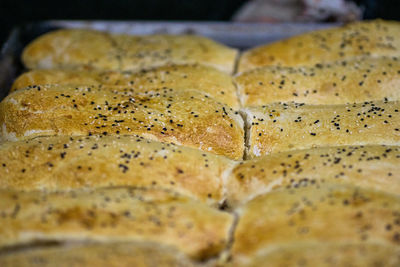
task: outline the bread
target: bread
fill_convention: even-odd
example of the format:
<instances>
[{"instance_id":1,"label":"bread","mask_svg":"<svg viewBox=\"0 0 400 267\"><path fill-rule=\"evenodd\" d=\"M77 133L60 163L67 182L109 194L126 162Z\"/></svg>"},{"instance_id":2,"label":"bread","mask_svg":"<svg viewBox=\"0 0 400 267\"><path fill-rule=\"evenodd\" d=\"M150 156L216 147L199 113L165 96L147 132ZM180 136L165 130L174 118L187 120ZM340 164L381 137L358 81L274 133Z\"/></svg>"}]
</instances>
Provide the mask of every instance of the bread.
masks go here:
<instances>
[{"instance_id":1,"label":"bread","mask_svg":"<svg viewBox=\"0 0 400 267\"><path fill-rule=\"evenodd\" d=\"M240 59L238 69L241 72L260 67L272 65L290 66L313 65L355 57L362 56L369 56L373 57L384 56L400 56L400 24L394 21L372 20L373 21L354 22L341 27L320 30L299 35L283 40L253 48L243 53Z\"/></svg>"},{"instance_id":2,"label":"bread","mask_svg":"<svg viewBox=\"0 0 400 267\"><path fill-rule=\"evenodd\" d=\"M224 188L223 182L233 166L233 162L227 158L199 150L151 141L135 136L76 137L59 136L55 137L39 137L25 141L7 142L0 145L0 188L14 190L44 190L48 191L69 190L80 188L94 188L115 186L158 187L172 190L212 205L222 203Z\"/></svg>"},{"instance_id":3,"label":"bread","mask_svg":"<svg viewBox=\"0 0 400 267\"><path fill-rule=\"evenodd\" d=\"M259 195L282 188L297 188L307 184L321 185L325 183L342 184L348 184L398 194L400 190L400 146L395 146L368 145L370 146L348 146L326 147L277 153L245 161L234 168L227 180L228 203L232 206L236 206Z\"/></svg>"},{"instance_id":4,"label":"bread","mask_svg":"<svg viewBox=\"0 0 400 267\"><path fill-rule=\"evenodd\" d=\"M85 69L120 70L120 57L118 48L115 42L108 33L98 31L86 30L57 30L40 36L24 48L21 59L26 68L31 69L40 69L63 68L73 69L76 68Z\"/></svg>"},{"instance_id":5,"label":"bread","mask_svg":"<svg viewBox=\"0 0 400 267\"><path fill-rule=\"evenodd\" d=\"M41 242L58 242L62 243L75 242L127 242L131 241L154 242L174 248L194 259L203 260L215 256L225 248L233 219L232 215L213 209L201 203L168 191L157 189L131 188L120 188L100 189L92 191L88 190L77 190L70 192L64 192L48 193L35 191L31 192L20 192L9 190L1 190L0 198L0 248L5 249L21 246L34 245Z\"/></svg>"},{"instance_id":6,"label":"bread","mask_svg":"<svg viewBox=\"0 0 400 267\"><path fill-rule=\"evenodd\" d=\"M236 264L233 266L264 266L267 262L269 267L297 266L308 267L312 267L316 266L321 267L349 266L356 267L367 267L380 266L395 267L400 265L400 248L397 246L388 246L380 244L354 244L344 245L332 243L326 244L322 242L317 244L306 244L290 246L283 248L262 251L244 263Z\"/></svg>"},{"instance_id":7,"label":"bread","mask_svg":"<svg viewBox=\"0 0 400 267\"><path fill-rule=\"evenodd\" d=\"M66 29L50 32L36 39L23 50L22 61L28 70L15 81L10 93L0 104L0 266L272 266L400 266L400 95L397 88L400 84L400 23L375 20L306 34L245 51L239 59L239 73L235 75L237 50L196 35L161 35L133 36L78 29Z\"/></svg>"},{"instance_id":8,"label":"bread","mask_svg":"<svg viewBox=\"0 0 400 267\"><path fill-rule=\"evenodd\" d=\"M329 185L319 186L307 184L298 188L279 190L257 197L237 210L240 217L235 233L232 254L234 262L243 263L250 262L260 255L265 255L263 261L274 267L273 259L282 262L282 257L273 257L269 259L267 254L281 251L281 255L293 251L297 258L301 258L303 254L308 255L307 247L312 246L316 255L322 250L322 255L329 253L330 257L335 257L334 251L329 252L323 251L324 246L337 246L336 251L353 245L357 251L365 246L377 245L386 247L380 255L379 251L369 259L378 259L390 255L390 260L400 260L392 251L398 251L400 240L399 228L400 224L400 197L379 191L362 189L351 186L337 186ZM351 252L339 255L347 261L359 260L363 263L363 257ZM316 256L315 261L321 261L321 256ZM354 262L357 267L361 265Z\"/></svg>"},{"instance_id":9,"label":"bread","mask_svg":"<svg viewBox=\"0 0 400 267\"><path fill-rule=\"evenodd\" d=\"M152 35L142 36L114 35L114 39L119 48L122 52L121 57L121 69L124 70L146 69L150 66L159 66L168 63L182 64L193 63L199 63L205 65L210 66L230 74L234 72L236 58L238 54L237 50L216 42L203 36L191 35Z\"/></svg>"},{"instance_id":10,"label":"bread","mask_svg":"<svg viewBox=\"0 0 400 267\"><path fill-rule=\"evenodd\" d=\"M243 139L243 123L241 117L229 107L219 103L213 98L193 90L160 89L141 93L136 93L129 89L117 88L112 89L100 86L83 87L85 86L48 85L16 91L7 96L0 104L0 125L2 125L2 140L23 140L45 135L111 135L136 134L154 140L179 144L226 156L235 159L242 158L244 148Z\"/></svg>"},{"instance_id":11,"label":"bread","mask_svg":"<svg viewBox=\"0 0 400 267\"><path fill-rule=\"evenodd\" d=\"M254 106L268 104L275 102L288 102L292 101L309 104L340 104L388 99L389 100L400 100L400 63L397 59L385 58L371 58L367 57L362 59L353 59L307 67L289 67L271 66L255 69L238 75L235 79L240 97L241 102L243 106Z\"/></svg>"},{"instance_id":12,"label":"bread","mask_svg":"<svg viewBox=\"0 0 400 267\"><path fill-rule=\"evenodd\" d=\"M237 50L228 47L201 36L191 35L150 35L134 36L119 34L111 34L98 31L78 29L62 29L45 34L36 39L25 48L22 55L22 60L25 66L29 69L84 69L107 70L132 71L155 67L171 63L178 64L187 64L198 63L216 68L227 73L233 72Z\"/></svg>"},{"instance_id":13,"label":"bread","mask_svg":"<svg viewBox=\"0 0 400 267\"><path fill-rule=\"evenodd\" d=\"M198 65L170 65L152 69L147 71L133 72L101 71L55 70L57 69L43 70L34 70L24 73L16 79L11 89L11 92L31 86L37 85L52 84L66 85L70 84L93 85L103 85L109 87L127 87L132 88L137 91L146 91L163 88L172 88L176 90L191 89L197 90L208 94L217 100L235 109L239 108L239 103L236 93L236 89L233 83L231 76L214 68Z\"/></svg>"},{"instance_id":14,"label":"bread","mask_svg":"<svg viewBox=\"0 0 400 267\"><path fill-rule=\"evenodd\" d=\"M269 154L269 153L300 149L305 149L325 146L346 145L364 145L373 144L400 145L400 103L396 101L371 101L358 104L330 105L309 105L294 103L279 103L256 107L247 108L243 110L246 120L246 124L248 129L247 138L248 149L247 154L248 158Z\"/></svg>"},{"instance_id":15,"label":"bread","mask_svg":"<svg viewBox=\"0 0 400 267\"><path fill-rule=\"evenodd\" d=\"M0 266L5 267L31 267L35 266L58 267L129 267L131 266L140 267L166 266L171 267L177 266L182 267L198 266L193 262L176 250L153 243L127 243L119 242L117 243L95 244L79 244L67 246L62 246L31 248L19 251L15 251L4 253L0 255Z\"/></svg>"}]
</instances>

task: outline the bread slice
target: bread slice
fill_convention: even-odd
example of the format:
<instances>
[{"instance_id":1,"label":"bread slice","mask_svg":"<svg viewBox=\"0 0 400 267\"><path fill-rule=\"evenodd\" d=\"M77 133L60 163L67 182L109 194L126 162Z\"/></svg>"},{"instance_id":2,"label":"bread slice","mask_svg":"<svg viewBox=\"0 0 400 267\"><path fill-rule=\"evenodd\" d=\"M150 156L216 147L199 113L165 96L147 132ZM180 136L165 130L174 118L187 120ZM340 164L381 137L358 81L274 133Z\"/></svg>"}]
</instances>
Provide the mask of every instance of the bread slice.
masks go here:
<instances>
[{"instance_id":1,"label":"bread slice","mask_svg":"<svg viewBox=\"0 0 400 267\"><path fill-rule=\"evenodd\" d=\"M193 90L160 89L137 93L133 90L124 88L108 88L100 86L86 86L48 85L16 91L7 96L0 104L0 122L3 140L23 140L45 135L113 135L136 134L154 140L173 143L200 149L235 159L242 158L244 148L243 137L244 133L242 120L239 114L206 94Z\"/></svg>"},{"instance_id":2,"label":"bread slice","mask_svg":"<svg viewBox=\"0 0 400 267\"><path fill-rule=\"evenodd\" d=\"M112 34L93 30L75 29L64 29L50 32L39 37L29 44L23 51L22 60L27 69L86 69L132 71L150 68L172 63L177 64L190 64L197 63L213 67L227 73L233 73L237 50L218 43L205 37L193 35L166 35L160 34L135 36L120 34Z\"/></svg>"},{"instance_id":3,"label":"bread slice","mask_svg":"<svg viewBox=\"0 0 400 267\"><path fill-rule=\"evenodd\" d=\"M246 117L248 146L247 156L251 158L277 152L326 146L382 144L387 145L400 145L400 101L371 101L357 104L331 105L309 105L294 103L278 103L257 107L246 108L242 111Z\"/></svg>"},{"instance_id":4,"label":"bread slice","mask_svg":"<svg viewBox=\"0 0 400 267\"><path fill-rule=\"evenodd\" d=\"M238 69L241 72L260 67L273 65L288 66L292 66L313 65L355 57L362 56L370 56L374 57L383 56L400 56L400 23L394 21L372 20L352 23L339 27L320 30L298 35L285 40L281 40L273 43L260 46L244 52L240 58Z\"/></svg>"},{"instance_id":5,"label":"bread slice","mask_svg":"<svg viewBox=\"0 0 400 267\"><path fill-rule=\"evenodd\" d=\"M236 88L233 83L231 76L214 68L196 64L194 65L171 65L155 68L147 71L145 70L138 72L98 71L58 70L57 69L41 70L34 70L21 74L15 81L10 92L30 86L37 86L49 84L68 85L74 84L83 85L102 85L108 87L125 87L134 89L136 91L148 91L163 88L172 88L176 90L193 89L209 95L213 97L217 100L235 109L239 109L239 102L237 96Z\"/></svg>"},{"instance_id":6,"label":"bread slice","mask_svg":"<svg viewBox=\"0 0 400 267\"><path fill-rule=\"evenodd\" d=\"M264 67L245 72L235 77L241 102L243 106L254 106L268 104L276 102L288 102L292 101L309 104L340 104L360 102L375 100L400 100L400 60L389 58L377 58L365 57L367 58L345 60L332 63L320 64L310 67L288 67L272 66Z\"/></svg>"}]
</instances>

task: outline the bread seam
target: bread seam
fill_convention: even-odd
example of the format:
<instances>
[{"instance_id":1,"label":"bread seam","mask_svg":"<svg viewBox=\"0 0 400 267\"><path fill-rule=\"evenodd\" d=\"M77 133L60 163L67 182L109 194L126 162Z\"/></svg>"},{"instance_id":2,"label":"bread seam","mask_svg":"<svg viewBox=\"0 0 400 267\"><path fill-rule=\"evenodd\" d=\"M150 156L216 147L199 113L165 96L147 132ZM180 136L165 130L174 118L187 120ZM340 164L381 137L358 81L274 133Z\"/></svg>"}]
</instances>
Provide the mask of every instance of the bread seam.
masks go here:
<instances>
[{"instance_id":1,"label":"bread seam","mask_svg":"<svg viewBox=\"0 0 400 267\"><path fill-rule=\"evenodd\" d=\"M246 103L246 101L244 99L245 96L240 93L244 91L240 84L237 82L236 81L236 76L233 76L232 79L232 81L236 89L236 93L238 100L240 108L244 108Z\"/></svg>"},{"instance_id":2,"label":"bread seam","mask_svg":"<svg viewBox=\"0 0 400 267\"><path fill-rule=\"evenodd\" d=\"M117 244L122 243L130 244L149 245L154 245L166 248L174 249L173 246L157 242L145 240L125 241L113 241L107 242L109 241L91 240L53 240L55 241L47 240L39 240L31 242L4 247L0 249L0 256L11 253L19 253L26 250L36 249L43 248L62 248L82 246L89 245L103 245L117 243Z\"/></svg>"},{"instance_id":3,"label":"bread seam","mask_svg":"<svg viewBox=\"0 0 400 267\"><path fill-rule=\"evenodd\" d=\"M237 73L239 66L240 61L242 54L243 53L239 50L237 50L237 51L234 62L232 72L231 74L234 75Z\"/></svg>"},{"instance_id":4,"label":"bread seam","mask_svg":"<svg viewBox=\"0 0 400 267\"><path fill-rule=\"evenodd\" d=\"M221 206L219 207L223 207L226 202L228 198L228 191L227 186L229 179L230 176L233 171L239 163L241 161L232 161L232 162L222 173L220 177L221 177L222 183L222 189L221 200L217 203Z\"/></svg>"},{"instance_id":5,"label":"bread seam","mask_svg":"<svg viewBox=\"0 0 400 267\"><path fill-rule=\"evenodd\" d=\"M244 124L244 151L242 160L250 159L249 158L250 145L251 137L251 123L252 121L251 116L251 112L247 109L241 109L239 112L243 120Z\"/></svg>"},{"instance_id":6,"label":"bread seam","mask_svg":"<svg viewBox=\"0 0 400 267\"><path fill-rule=\"evenodd\" d=\"M236 229L238 225L240 218L239 213L238 215L234 209L233 211L229 212L233 217L233 221L228 235L228 241L224 250L221 251L218 256L218 261L217 266L224 266L231 260L232 254L232 247L233 247Z\"/></svg>"}]
</instances>

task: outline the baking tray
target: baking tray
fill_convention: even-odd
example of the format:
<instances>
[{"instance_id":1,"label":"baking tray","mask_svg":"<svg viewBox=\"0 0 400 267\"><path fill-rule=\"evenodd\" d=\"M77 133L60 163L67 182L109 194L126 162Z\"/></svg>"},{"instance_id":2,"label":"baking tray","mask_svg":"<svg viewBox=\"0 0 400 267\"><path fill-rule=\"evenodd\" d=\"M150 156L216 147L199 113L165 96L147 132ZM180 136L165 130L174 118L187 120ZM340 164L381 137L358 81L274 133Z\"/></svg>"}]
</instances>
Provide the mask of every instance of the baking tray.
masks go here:
<instances>
[{"instance_id":1,"label":"baking tray","mask_svg":"<svg viewBox=\"0 0 400 267\"><path fill-rule=\"evenodd\" d=\"M0 50L0 101L7 95L12 83L17 76L24 71L23 65L21 64L20 57L23 48L31 41L37 37L49 31L61 28L85 28L112 32L117 33L124 33L136 35L161 33L168 34L195 34L205 36L227 45L233 47L243 50L252 47L285 38L305 32L334 26L338 24L327 23L323 24L309 23L245 23L223 22L165 22L161 21L155 22L123 21L45 21L18 26L14 28Z\"/></svg>"}]
</instances>

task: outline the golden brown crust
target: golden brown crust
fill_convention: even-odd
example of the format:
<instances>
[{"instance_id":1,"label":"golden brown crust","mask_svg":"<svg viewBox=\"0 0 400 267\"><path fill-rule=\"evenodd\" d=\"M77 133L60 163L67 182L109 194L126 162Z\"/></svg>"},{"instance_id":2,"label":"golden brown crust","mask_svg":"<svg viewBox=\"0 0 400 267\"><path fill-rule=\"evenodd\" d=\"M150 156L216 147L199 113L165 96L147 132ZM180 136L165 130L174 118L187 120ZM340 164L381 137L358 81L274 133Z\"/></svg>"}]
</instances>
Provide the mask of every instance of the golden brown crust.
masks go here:
<instances>
[{"instance_id":1,"label":"golden brown crust","mask_svg":"<svg viewBox=\"0 0 400 267\"><path fill-rule=\"evenodd\" d=\"M65 242L96 241L100 242L133 241L157 242L174 248L195 259L205 259L217 255L226 245L228 238L228 233L232 223L232 216L185 197L170 192L157 189L139 189L126 188L99 189L94 191L80 190L62 193L28 192L20 192L8 190L0 192L0 247L5 248L51 241Z\"/></svg>"},{"instance_id":2,"label":"golden brown crust","mask_svg":"<svg viewBox=\"0 0 400 267\"><path fill-rule=\"evenodd\" d=\"M247 118L248 134L248 142L249 146L248 157L251 158L277 152L326 146L345 145L364 145L373 144L400 145L400 104L397 100L392 102L380 101L375 102L371 101L358 104L334 105L308 105L292 103L279 103L258 107L244 109Z\"/></svg>"},{"instance_id":3,"label":"golden brown crust","mask_svg":"<svg viewBox=\"0 0 400 267\"><path fill-rule=\"evenodd\" d=\"M233 206L262 194L281 188L296 188L308 184L322 184L326 183L351 184L356 186L380 190L395 194L400 193L400 146L389 146L371 145L369 146L349 146L327 147L276 153L244 162L236 166L230 174L227 185L228 201Z\"/></svg>"},{"instance_id":4,"label":"golden brown crust","mask_svg":"<svg viewBox=\"0 0 400 267\"><path fill-rule=\"evenodd\" d=\"M290 67L270 66L252 70L241 74L235 78L241 100L242 106L254 106L268 104L275 102L288 102L292 101L310 104L340 104L388 99L389 100L400 100L400 92L398 89L400 85L400 61L389 58L364 58L360 59L343 60L339 62L324 64L318 64L312 67Z\"/></svg>"},{"instance_id":5,"label":"golden brown crust","mask_svg":"<svg viewBox=\"0 0 400 267\"><path fill-rule=\"evenodd\" d=\"M400 248L397 246L387 246L379 244L348 244L344 245L332 243L321 242L316 244L299 244L282 248L279 248L275 250L262 252L252 258L240 263L236 262L233 266L255 266L253 267L262 266L267 262L268 266L275 267L295 266L312 267L316 266L321 267L351 266L354 267L371 267L380 266L395 267L400 265Z\"/></svg>"},{"instance_id":6,"label":"golden brown crust","mask_svg":"<svg viewBox=\"0 0 400 267\"><path fill-rule=\"evenodd\" d=\"M28 45L24 50L22 54L22 60L26 68L31 69L49 69L53 68L82 69L118 70L120 66L119 52L114 40L106 33L98 31L86 30L58 30L40 36Z\"/></svg>"},{"instance_id":7,"label":"golden brown crust","mask_svg":"<svg viewBox=\"0 0 400 267\"><path fill-rule=\"evenodd\" d=\"M68 190L78 188L93 188L115 186L160 187L169 189L213 205L223 201L223 181L225 174L233 167L233 162L227 158L195 149L151 141L136 136L76 137L58 136L56 137L38 137L32 140L2 143L0 147L0 188L5 189L30 191L35 190L44 190L48 191L61 190Z\"/></svg>"},{"instance_id":8,"label":"golden brown crust","mask_svg":"<svg viewBox=\"0 0 400 267\"><path fill-rule=\"evenodd\" d=\"M237 159L241 158L244 150L243 137L243 123L238 113L210 97L195 90L184 90L162 89L136 93L129 89L115 88L111 89L99 86L81 87L49 85L15 91L6 97L0 104L0 125L2 125L2 138L6 140L21 140L43 135L100 135L137 134L150 139L165 142L172 142Z\"/></svg>"},{"instance_id":9,"label":"golden brown crust","mask_svg":"<svg viewBox=\"0 0 400 267\"><path fill-rule=\"evenodd\" d=\"M127 87L132 88L137 91L149 91L154 89L169 88L173 88L177 90L191 89L200 91L208 94L223 103L235 109L239 109L239 102L236 93L236 89L233 83L231 76L214 68L198 65L170 65L152 69L147 71L133 72L103 71L104 72L94 71L60 70L35 70L25 73L18 77L11 88L11 92L31 86L38 85L53 84L66 85L70 84L79 85L103 85L109 87Z\"/></svg>"},{"instance_id":10,"label":"golden brown crust","mask_svg":"<svg viewBox=\"0 0 400 267\"><path fill-rule=\"evenodd\" d=\"M77 84L86 85L98 85L103 84L109 86L114 85L118 79L124 77L123 72L113 71L96 71L51 69L39 69L35 70L31 70L24 73L17 77L13 83L9 93L28 87L45 85L52 84L73 85ZM118 76L117 80L112 79L111 81L105 78L106 77L114 78L117 74ZM123 86L131 87L133 85L121 84Z\"/></svg>"},{"instance_id":11,"label":"golden brown crust","mask_svg":"<svg viewBox=\"0 0 400 267\"><path fill-rule=\"evenodd\" d=\"M145 69L149 67L164 65L168 63L182 64L193 63L198 63L210 66L230 74L234 71L235 60L238 52L236 49L230 48L205 37L194 35L152 35L142 36L114 35L114 40L122 52L121 59L121 70L134 70Z\"/></svg>"},{"instance_id":12,"label":"golden brown crust","mask_svg":"<svg viewBox=\"0 0 400 267\"><path fill-rule=\"evenodd\" d=\"M243 53L239 62L239 72L245 71L259 67L272 65L291 66L311 65L346 59L359 56L400 56L400 23L392 21L375 20L371 21L355 22L341 27L321 30L303 34L284 40L251 49Z\"/></svg>"},{"instance_id":13,"label":"golden brown crust","mask_svg":"<svg viewBox=\"0 0 400 267\"><path fill-rule=\"evenodd\" d=\"M133 266L137 267L174 266L184 267L197 265L191 261L178 251L155 243L109 243L107 244L86 244L56 247L47 247L26 249L14 252L0 254L0 266L5 267L30 267L34 266L47 267L90 267L94 266L99 267L129 267Z\"/></svg>"},{"instance_id":14,"label":"golden brown crust","mask_svg":"<svg viewBox=\"0 0 400 267\"><path fill-rule=\"evenodd\" d=\"M70 29L65 29L51 32L41 36L28 45L23 52L22 61L28 69L50 69L54 68L73 69L86 69L131 71L150 68L172 63L179 64L198 63L216 68L227 73L232 73L234 66L237 50L223 45L202 36L190 35L151 35L133 36L118 34L110 34L92 30Z\"/></svg>"},{"instance_id":15,"label":"golden brown crust","mask_svg":"<svg viewBox=\"0 0 400 267\"><path fill-rule=\"evenodd\" d=\"M331 244L344 245L378 244L389 246L399 247L400 241L400 200L398 196L376 191L362 189L350 186L336 186L330 185L318 186L306 185L296 189L279 190L257 197L236 211L241 215L235 234L232 252L234 261L244 262L261 253L291 246L301 247L308 244L315 245Z\"/></svg>"},{"instance_id":16,"label":"golden brown crust","mask_svg":"<svg viewBox=\"0 0 400 267\"><path fill-rule=\"evenodd\" d=\"M75 266L193 266L200 262L228 264L235 266L277 266L400 265L400 95L397 91L400 79L400 23L377 20L309 33L246 51L240 59L239 74L235 78L238 93L232 79L237 51L203 37L191 35L164 35L130 36L86 30L59 30L41 36L25 48L22 57L25 67L34 70L20 76L14 83L11 94L0 103L0 141L14 141L0 144L0 266ZM234 210L231 214L209 207L224 203ZM267 156L235 163L243 157L245 135L249 158ZM240 106L238 97L245 108L240 111L247 119L245 128L237 110Z\"/></svg>"}]
</instances>

